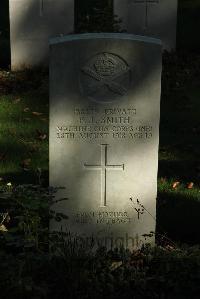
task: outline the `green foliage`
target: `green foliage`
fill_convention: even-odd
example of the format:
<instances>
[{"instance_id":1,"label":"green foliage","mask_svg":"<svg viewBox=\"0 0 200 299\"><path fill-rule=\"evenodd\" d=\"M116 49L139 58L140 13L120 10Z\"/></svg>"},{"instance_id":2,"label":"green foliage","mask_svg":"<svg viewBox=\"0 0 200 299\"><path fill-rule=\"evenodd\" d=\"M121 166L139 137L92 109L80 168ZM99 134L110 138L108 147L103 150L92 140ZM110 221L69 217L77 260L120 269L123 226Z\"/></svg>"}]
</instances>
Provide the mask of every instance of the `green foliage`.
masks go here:
<instances>
[{"instance_id":1,"label":"green foliage","mask_svg":"<svg viewBox=\"0 0 200 299\"><path fill-rule=\"evenodd\" d=\"M33 254L29 252L25 254L20 254L16 256L9 254L6 256L0 252L0 259L1 267L0 282L1 298L16 298L20 299L27 298L31 299L38 298L45 299L50 298L59 299L68 298L91 299L95 298L100 299L105 298L114 299L149 298L153 299L158 298L179 298L184 299L193 298L198 298L200 278L200 248L195 248L184 250L171 252L160 248L153 249L145 248L140 252L132 254L129 252L107 252L102 248L94 254L89 255L83 258L75 256L69 259L59 256L50 257L48 254L42 253ZM112 267L114 263L117 267Z\"/></svg>"},{"instance_id":2,"label":"green foliage","mask_svg":"<svg viewBox=\"0 0 200 299\"><path fill-rule=\"evenodd\" d=\"M49 207L53 198L53 190L48 188L44 188L39 185L22 185L14 187L11 183L1 186L0 193L0 209L2 221L1 220L0 233L2 230L0 248L5 251L9 250L19 252L17 251L24 252L30 249L34 251L39 251L48 248L48 237L49 213Z\"/></svg>"},{"instance_id":3,"label":"green foliage","mask_svg":"<svg viewBox=\"0 0 200 299\"><path fill-rule=\"evenodd\" d=\"M105 1L99 0L93 1L89 0L91 1L87 1L87 6L84 1L77 6L77 16L76 33L97 32L121 32L123 31L121 27L122 20L116 15L113 15L113 6L111 2L112 1Z\"/></svg>"}]
</instances>

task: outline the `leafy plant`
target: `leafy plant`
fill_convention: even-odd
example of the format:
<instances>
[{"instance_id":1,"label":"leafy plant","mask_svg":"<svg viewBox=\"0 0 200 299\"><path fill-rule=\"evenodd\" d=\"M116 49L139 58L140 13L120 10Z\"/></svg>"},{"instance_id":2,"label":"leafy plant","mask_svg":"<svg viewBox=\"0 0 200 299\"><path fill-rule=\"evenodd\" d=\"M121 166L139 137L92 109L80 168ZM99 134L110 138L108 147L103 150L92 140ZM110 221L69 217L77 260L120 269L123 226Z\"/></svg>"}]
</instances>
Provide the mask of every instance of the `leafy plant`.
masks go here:
<instances>
[{"instance_id":1,"label":"leafy plant","mask_svg":"<svg viewBox=\"0 0 200 299\"><path fill-rule=\"evenodd\" d=\"M53 192L51 189L42 187L39 185L26 185L14 186L8 184L4 186L1 186L0 195L0 210L3 216L2 225L4 225L7 231L8 232L1 235L1 248L7 248L12 247L23 251L29 248L38 251L48 247L48 237L49 215L49 206L53 196ZM7 219L7 226L5 223Z\"/></svg>"}]
</instances>

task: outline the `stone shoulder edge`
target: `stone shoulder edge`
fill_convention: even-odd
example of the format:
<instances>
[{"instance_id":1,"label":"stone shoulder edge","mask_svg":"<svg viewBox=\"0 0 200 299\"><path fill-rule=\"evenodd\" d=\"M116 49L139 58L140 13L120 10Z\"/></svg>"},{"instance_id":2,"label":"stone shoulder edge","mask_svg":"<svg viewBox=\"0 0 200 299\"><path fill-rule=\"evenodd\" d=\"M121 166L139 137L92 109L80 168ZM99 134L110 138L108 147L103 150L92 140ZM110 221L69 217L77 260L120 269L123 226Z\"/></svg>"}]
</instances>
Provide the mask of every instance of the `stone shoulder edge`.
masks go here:
<instances>
[{"instance_id":1,"label":"stone shoulder edge","mask_svg":"<svg viewBox=\"0 0 200 299\"><path fill-rule=\"evenodd\" d=\"M156 44L160 46L162 46L162 41L159 39L151 37L137 35L124 33L85 33L81 34L78 34L68 35L51 38L49 41L49 45L52 46L63 43L67 42L83 40L98 39L117 39L126 40L143 42Z\"/></svg>"}]
</instances>

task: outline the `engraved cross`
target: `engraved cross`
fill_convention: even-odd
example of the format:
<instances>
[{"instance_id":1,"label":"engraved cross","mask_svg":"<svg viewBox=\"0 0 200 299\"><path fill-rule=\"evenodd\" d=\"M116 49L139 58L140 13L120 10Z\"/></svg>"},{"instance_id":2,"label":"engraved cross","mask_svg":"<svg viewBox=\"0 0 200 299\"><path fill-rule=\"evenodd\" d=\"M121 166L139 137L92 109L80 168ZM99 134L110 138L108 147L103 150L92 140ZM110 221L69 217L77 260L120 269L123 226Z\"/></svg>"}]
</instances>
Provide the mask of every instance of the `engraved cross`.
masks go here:
<instances>
[{"instance_id":1,"label":"engraved cross","mask_svg":"<svg viewBox=\"0 0 200 299\"><path fill-rule=\"evenodd\" d=\"M106 207L107 203L107 172L111 170L123 170L124 172L124 164L116 165L112 165L108 164L108 144L101 144L101 163L100 165L96 164L88 164L84 163L84 167L88 170L92 170L101 171L101 207Z\"/></svg>"},{"instance_id":2,"label":"engraved cross","mask_svg":"<svg viewBox=\"0 0 200 299\"><path fill-rule=\"evenodd\" d=\"M147 23L149 23L148 20L148 9L150 4L159 4L159 0L134 0L133 2L136 4L145 4L145 28L143 29L147 29L149 24Z\"/></svg>"}]
</instances>

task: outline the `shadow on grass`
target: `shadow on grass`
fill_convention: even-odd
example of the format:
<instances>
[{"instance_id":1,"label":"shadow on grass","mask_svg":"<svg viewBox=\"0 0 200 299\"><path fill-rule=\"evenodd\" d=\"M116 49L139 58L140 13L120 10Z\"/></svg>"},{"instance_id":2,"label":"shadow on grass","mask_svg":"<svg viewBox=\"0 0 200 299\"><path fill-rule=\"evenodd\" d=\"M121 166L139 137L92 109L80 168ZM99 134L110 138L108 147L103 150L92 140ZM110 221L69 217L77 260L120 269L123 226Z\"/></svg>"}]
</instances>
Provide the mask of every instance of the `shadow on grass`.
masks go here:
<instances>
[{"instance_id":1,"label":"shadow on grass","mask_svg":"<svg viewBox=\"0 0 200 299\"><path fill-rule=\"evenodd\" d=\"M185 196L174 191L174 193L170 192L161 192L158 194L157 211L157 232L161 234L166 234L168 238L169 238L175 242L182 243L186 243L192 245L200 243L199 224L200 206L200 202L197 198L190 196Z\"/></svg>"}]
</instances>

